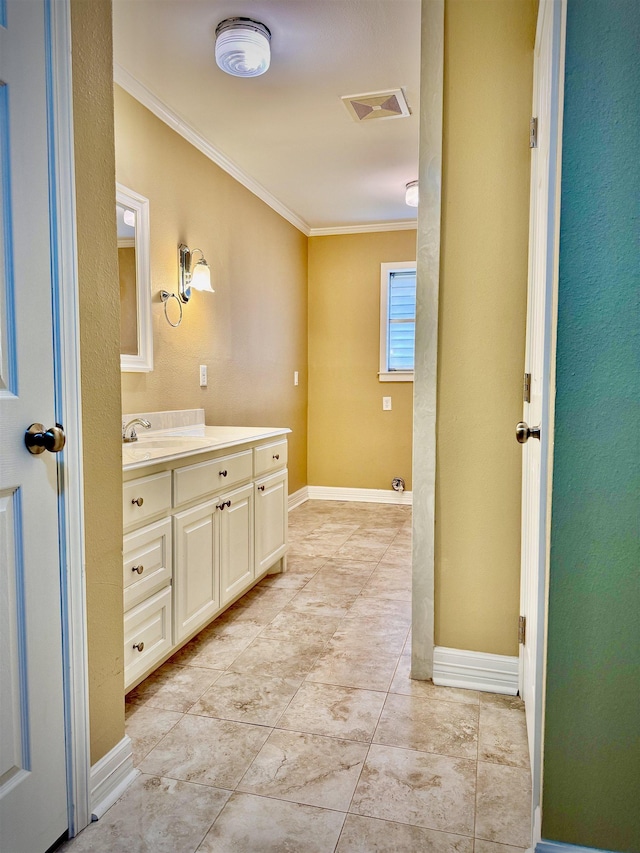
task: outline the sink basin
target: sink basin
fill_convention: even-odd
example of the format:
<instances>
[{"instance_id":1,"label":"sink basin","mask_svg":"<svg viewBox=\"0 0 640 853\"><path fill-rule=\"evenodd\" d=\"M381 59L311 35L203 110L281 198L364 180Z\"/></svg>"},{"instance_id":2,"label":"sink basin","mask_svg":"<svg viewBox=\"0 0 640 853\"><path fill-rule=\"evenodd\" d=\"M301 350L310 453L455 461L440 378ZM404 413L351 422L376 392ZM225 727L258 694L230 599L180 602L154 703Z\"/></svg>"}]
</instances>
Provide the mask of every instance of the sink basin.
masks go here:
<instances>
[{"instance_id":1,"label":"sink basin","mask_svg":"<svg viewBox=\"0 0 640 853\"><path fill-rule=\"evenodd\" d=\"M166 436L153 438L151 437L139 436L138 441L124 444L124 446L133 449L138 449L143 450L164 448L176 452L183 448L187 450L206 446L211 444L211 440L203 437L183 436Z\"/></svg>"}]
</instances>

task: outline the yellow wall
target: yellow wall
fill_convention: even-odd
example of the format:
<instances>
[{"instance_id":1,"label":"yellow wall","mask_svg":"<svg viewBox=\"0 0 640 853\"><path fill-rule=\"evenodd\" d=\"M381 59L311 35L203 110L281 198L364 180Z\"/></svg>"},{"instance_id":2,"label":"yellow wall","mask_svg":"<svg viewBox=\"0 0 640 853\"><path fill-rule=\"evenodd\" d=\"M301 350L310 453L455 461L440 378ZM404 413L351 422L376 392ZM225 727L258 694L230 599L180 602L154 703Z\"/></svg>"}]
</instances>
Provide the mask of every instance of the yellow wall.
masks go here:
<instances>
[{"instance_id":1,"label":"yellow wall","mask_svg":"<svg viewBox=\"0 0 640 853\"><path fill-rule=\"evenodd\" d=\"M222 170L117 86L115 93L117 181L150 199L151 265L153 311L154 369L150 374L122 374L122 404L124 412L204 407L207 423L290 427L294 431L289 437L289 489L292 493L307 483L307 237ZM166 323L158 294L161 289L177 292L177 249L179 241L202 249L211 267L215 295L196 293L185 307L182 325L174 329ZM209 385L204 390L199 387L199 364L208 365ZM294 388L293 373L298 370L300 384Z\"/></svg>"},{"instance_id":2,"label":"yellow wall","mask_svg":"<svg viewBox=\"0 0 640 853\"><path fill-rule=\"evenodd\" d=\"M122 502L119 345L120 340L118 270L115 216L115 177L113 128L111 17L111 0L72 0L73 110L74 114L82 402L84 461L85 537L88 634L91 760L94 764L124 737L122 586Z\"/></svg>"},{"instance_id":3,"label":"yellow wall","mask_svg":"<svg viewBox=\"0 0 640 853\"><path fill-rule=\"evenodd\" d=\"M416 230L309 238L309 434L308 469L310 485L390 490L392 477L405 478L407 490L411 488L411 455L413 382L379 382L380 263L416 260ZM393 411L382 411L382 396L392 396Z\"/></svg>"},{"instance_id":4,"label":"yellow wall","mask_svg":"<svg viewBox=\"0 0 640 853\"><path fill-rule=\"evenodd\" d=\"M447 0L445 19L443 192L438 364L435 607L437 645L507 655L517 655L517 623L519 602L521 449L514 439L514 425L521 418L526 312L529 174L528 126L531 106L535 5L528 0Z\"/></svg>"}]
</instances>

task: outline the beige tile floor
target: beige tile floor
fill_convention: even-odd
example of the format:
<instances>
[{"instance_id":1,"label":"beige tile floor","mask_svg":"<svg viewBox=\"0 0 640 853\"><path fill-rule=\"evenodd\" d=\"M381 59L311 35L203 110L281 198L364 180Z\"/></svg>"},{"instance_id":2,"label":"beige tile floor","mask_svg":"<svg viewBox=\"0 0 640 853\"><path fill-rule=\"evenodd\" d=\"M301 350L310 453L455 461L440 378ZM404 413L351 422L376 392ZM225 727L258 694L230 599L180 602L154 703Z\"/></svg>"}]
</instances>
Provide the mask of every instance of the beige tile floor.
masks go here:
<instances>
[{"instance_id":1,"label":"beige tile floor","mask_svg":"<svg viewBox=\"0 0 640 853\"><path fill-rule=\"evenodd\" d=\"M441 687L409 679L410 577L410 508L401 506L309 501L291 513L288 573L267 578L129 695L125 718L140 776L106 815L62 848L71 853L254 853L517 853L528 845L530 781L523 707L519 699Z\"/></svg>"}]
</instances>

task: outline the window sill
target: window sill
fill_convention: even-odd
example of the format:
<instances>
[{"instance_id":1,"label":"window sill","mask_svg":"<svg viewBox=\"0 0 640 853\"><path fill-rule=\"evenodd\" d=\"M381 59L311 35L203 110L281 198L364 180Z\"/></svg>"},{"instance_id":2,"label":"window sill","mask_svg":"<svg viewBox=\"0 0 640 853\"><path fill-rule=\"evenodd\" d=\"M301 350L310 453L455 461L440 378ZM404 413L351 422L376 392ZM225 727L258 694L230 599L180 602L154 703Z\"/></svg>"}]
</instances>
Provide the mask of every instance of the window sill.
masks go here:
<instances>
[{"instance_id":1,"label":"window sill","mask_svg":"<svg viewBox=\"0 0 640 853\"><path fill-rule=\"evenodd\" d=\"M392 372L378 372L378 378L380 382L414 382L414 372L406 372L394 371Z\"/></svg>"}]
</instances>

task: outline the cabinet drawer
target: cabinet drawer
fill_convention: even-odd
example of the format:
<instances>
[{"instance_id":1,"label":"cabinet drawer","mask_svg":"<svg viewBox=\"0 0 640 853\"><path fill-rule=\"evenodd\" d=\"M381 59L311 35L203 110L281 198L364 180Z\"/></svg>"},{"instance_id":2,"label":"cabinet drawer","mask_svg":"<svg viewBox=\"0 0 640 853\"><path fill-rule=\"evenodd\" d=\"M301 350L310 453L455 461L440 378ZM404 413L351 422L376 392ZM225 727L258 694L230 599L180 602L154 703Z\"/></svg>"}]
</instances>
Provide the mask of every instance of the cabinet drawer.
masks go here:
<instances>
[{"instance_id":1,"label":"cabinet drawer","mask_svg":"<svg viewBox=\"0 0 640 853\"><path fill-rule=\"evenodd\" d=\"M153 516L171 509L171 474L169 471L125 482L123 486L123 524L125 528L140 523Z\"/></svg>"},{"instance_id":2,"label":"cabinet drawer","mask_svg":"<svg viewBox=\"0 0 640 853\"><path fill-rule=\"evenodd\" d=\"M125 690L147 670L164 657L172 649L171 624L171 588L168 587L135 607L126 614L124 620L124 646Z\"/></svg>"},{"instance_id":3,"label":"cabinet drawer","mask_svg":"<svg viewBox=\"0 0 640 853\"><path fill-rule=\"evenodd\" d=\"M221 490L240 482L251 479L252 475L252 459L251 450L246 450L234 454L184 467L179 468L174 471L174 507L211 494L219 494Z\"/></svg>"},{"instance_id":4,"label":"cabinet drawer","mask_svg":"<svg viewBox=\"0 0 640 853\"><path fill-rule=\"evenodd\" d=\"M283 440L254 448L254 468L255 476L259 476L287 466L287 441Z\"/></svg>"},{"instance_id":5,"label":"cabinet drawer","mask_svg":"<svg viewBox=\"0 0 640 853\"><path fill-rule=\"evenodd\" d=\"M123 546L124 592L124 607L125 611L147 598L170 583L172 575L172 555L171 518L166 518L124 537Z\"/></svg>"}]
</instances>

